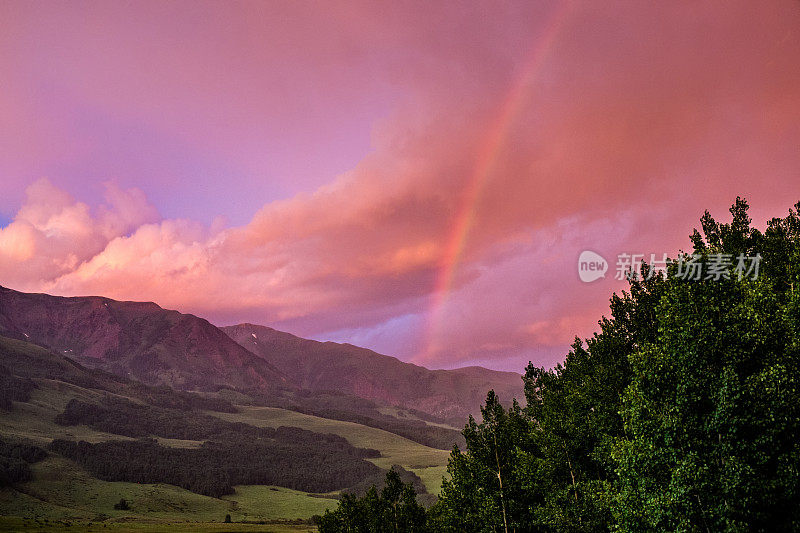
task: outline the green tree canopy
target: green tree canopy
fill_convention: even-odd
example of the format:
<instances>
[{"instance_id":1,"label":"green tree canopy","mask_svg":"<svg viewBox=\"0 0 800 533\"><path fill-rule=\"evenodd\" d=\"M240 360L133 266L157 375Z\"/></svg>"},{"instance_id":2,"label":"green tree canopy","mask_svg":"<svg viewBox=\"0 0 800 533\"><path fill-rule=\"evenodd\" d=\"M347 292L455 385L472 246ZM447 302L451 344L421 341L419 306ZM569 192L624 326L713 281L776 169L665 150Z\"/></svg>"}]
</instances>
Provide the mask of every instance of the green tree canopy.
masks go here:
<instances>
[{"instance_id":1,"label":"green tree canopy","mask_svg":"<svg viewBox=\"0 0 800 533\"><path fill-rule=\"evenodd\" d=\"M454 450L440 499L430 514L440 531L787 531L800 529L800 398L798 394L800 334L800 203L784 218L772 219L763 233L751 227L747 202L737 197L729 224L716 222L707 211L691 238L693 259L702 269L696 280L679 277L689 254L668 263L667 273L654 273L647 264L629 278L629 290L611 297L610 316L599 320L599 332L584 341L576 339L563 364L549 370L529 365L524 376L526 406L505 410L490 392L480 424L471 419L465 429L467 451ZM758 257L758 270L738 268Z\"/></svg>"},{"instance_id":2,"label":"green tree canopy","mask_svg":"<svg viewBox=\"0 0 800 533\"><path fill-rule=\"evenodd\" d=\"M729 223L717 223L707 211L691 237L692 251L668 262L666 272L656 272L646 265L630 274L628 290L611 297L609 316L600 318L598 332L586 340L576 338L563 363L550 370L529 364L524 375L525 407L514 401L506 408L490 390L478 421L470 417L463 432L467 449L453 448L439 500L427 513L416 504L412 488L391 471L380 495L374 488L362 498L344 495L338 508L321 518L320 532L340 531L523 532L800 531L800 202L785 217L771 220L763 233L751 227L747 202L737 197ZM689 263L700 269L699 275L685 276Z\"/></svg>"}]
</instances>

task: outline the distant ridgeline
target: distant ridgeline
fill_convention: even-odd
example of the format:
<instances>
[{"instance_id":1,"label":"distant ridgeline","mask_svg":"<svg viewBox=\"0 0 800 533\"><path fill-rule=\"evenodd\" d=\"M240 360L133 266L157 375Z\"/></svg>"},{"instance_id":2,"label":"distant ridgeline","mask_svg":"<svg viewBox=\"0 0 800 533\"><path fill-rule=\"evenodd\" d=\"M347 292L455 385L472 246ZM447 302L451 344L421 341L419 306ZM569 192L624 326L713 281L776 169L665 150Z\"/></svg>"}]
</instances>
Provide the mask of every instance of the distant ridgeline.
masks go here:
<instances>
[{"instance_id":1,"label":"distant ridgeline","mask_svg":"<svg viewBox=\"0 0 800 533\"><path fill-rule=\"evenodd\" d=\"M372 406L397 406L417 421L444 422L460 426L468 415L477 413L486 390L493 389L508 400L523 393L520 374L473 367L450 370L431 370L352 345L308 340L263 326L249 324L220 328L197 316L163 309L154 303L117 301L101 297L57 297L44 294L24 293L0 287L0 335L38 345L90 367L153 386L166 386L172 389L213 392L222 388L240 391L264 400L296 399L309 395L335 393L372 402ZM378 413L370 413L370 419L379 420ZM314 403L314 409L327 407Z\"/></svg>"}]
</instances>

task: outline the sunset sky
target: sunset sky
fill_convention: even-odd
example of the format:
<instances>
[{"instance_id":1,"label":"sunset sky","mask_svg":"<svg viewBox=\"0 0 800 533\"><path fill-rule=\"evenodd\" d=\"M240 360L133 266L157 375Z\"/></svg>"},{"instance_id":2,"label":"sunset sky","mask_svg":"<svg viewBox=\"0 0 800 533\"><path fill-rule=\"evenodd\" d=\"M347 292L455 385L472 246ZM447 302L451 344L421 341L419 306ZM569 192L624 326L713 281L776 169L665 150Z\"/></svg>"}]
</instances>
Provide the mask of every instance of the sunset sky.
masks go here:
<instances>
[{"instance_id":1,"label":"sunset sky","mask_svg":"<svg viewBox=\"0 0 800 533\"><path fill-rule=\"evenodd\" d=\"M528 360L548 367L562 360L573 337L591 335L613 292L625 286L612 278L617 253L670 253L689 248L688 236L705 209L721 220L737 195L747 197L756 226L785 213L800 199L800 1L760 2L109 2L0 2L0 284L18 290L151 301L225 325L248 321L317 339L350 342L436 369L473 364L521 372ZM613 263L606 279L582 284L577 273L577 255L590 248Z\"/></svg>"}]
</instances>

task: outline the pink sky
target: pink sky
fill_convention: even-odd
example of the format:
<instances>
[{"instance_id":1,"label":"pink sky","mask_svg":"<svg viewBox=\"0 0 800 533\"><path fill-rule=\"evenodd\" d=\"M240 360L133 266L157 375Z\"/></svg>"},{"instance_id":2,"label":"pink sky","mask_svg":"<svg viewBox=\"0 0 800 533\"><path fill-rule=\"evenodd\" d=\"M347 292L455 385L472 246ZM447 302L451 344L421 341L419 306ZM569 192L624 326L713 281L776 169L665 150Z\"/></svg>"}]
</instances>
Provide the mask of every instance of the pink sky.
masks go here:
<instances>
[{"instance_id":1,"label":"pink sky","mask_svg":"<svg viewBox=\"0 0 800 533\"><path fill-rule=\"evenodd\" d=\"M0 284L19 290L143 300L203 316L220 326L249 320L313 338L350 342L435 368L474 364L521 371L528 359L548 367L562 359L574 335L590 336L613 291L624 287L610 278L585 285L577 277L577 256L590 248L614 262L617 253L671 253L689 247L688 236L705 208L722 220L737 194L749 199L756 224L785 213L800 197L800 3L786 2L525 2L515 3L91 2L61 3L3 2L0 6Z\"/></svg>"}]
</instances>

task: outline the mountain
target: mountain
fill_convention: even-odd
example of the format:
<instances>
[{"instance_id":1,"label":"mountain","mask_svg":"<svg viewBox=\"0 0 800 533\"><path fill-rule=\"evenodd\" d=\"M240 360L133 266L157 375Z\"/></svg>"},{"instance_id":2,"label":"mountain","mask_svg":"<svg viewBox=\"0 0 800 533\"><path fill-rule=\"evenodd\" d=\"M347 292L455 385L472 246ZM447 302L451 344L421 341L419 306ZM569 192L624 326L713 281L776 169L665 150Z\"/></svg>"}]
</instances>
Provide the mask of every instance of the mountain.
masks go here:
<instances>
[{"instance_id":1,"label":"mountain","mask_svg":"<svg viewBox=\"0 0 800 533\"><path fill-rule=\"evenodd\" d=\"M522 395L522 382L518 374L471 367L452 370L431 370L352 345L308 340L267 327L249 324L220 328L197 316L164 309L154 303L117 301L102 297L60 297L19 292L0 286L0 335L33 343L73 359L88 367L102 370L150 385L163 385L182 390L214 390L222 387L259 393L262 397L299 403L305 412L321 406L311 406L312 398L299 398L295 392L304 389L309 392L333 391L350 396L416 411L406 414L412 417L446 420L460 427L468 414L476 414L489 389L493 389L505 402ZM328 398L326 408L330 409L335 398Z\"/></svg>"},{"instance_id":2,"label":"mountain","mask_svg":"<svg viewBox=\"0 0 800 533\"><path fill-rule=\"evenodd\" d=\"M235 412L233 405L226 400L208 395L202 396L195 393L174 390L166 387L154 387L100 370L87 368L69 358L34 344L27 342L0 336L0 402L0 409L13 410L13 401L28 402L32 391L44 383L57 391L55 395L67 397L76 390L90 391L107 396L111 393L116 396L123 395L154 406L181 410L204 409L220 412ZM65 383L75 387L64 387Z\"/></svg>"},{"instance_id":3,"label":"mountain","mask_svg":"<svg viewBox=\"0 0 800 533\"><path fill-rule=\"evenodd\" d=\"M101 297L57 297L44 294L24 293L0 287L0 335L31 342L67 356L93 368L98 368L151 385L163 385L186 390L206 390L224 387L267 392L282 388L294 388L280 371L263 359L246 350L209 322L196 316L163 309L154 303L123 302Z\"/></svg>"},{"instance_id":4,"label":"mountain","mask_svg":"<svg viewBox=\"0 0 800 533\"><path fill-rule=\"evenodd\" d=\"M508 399L521 393L520 376L476 367L433 371L350 345L312 341L260 326L245 325L221 329L196 316L166 310L153 303L122 302L100 297L62 297L24 293L0 287L0 530L5 517L45 517L66 527L75 519L88 523L99 518L152 521L156 510L162 522L196 519L203 508L203 519L210 522L231 514L235 520L285 520L310 517L336 505L335 497L343 490L362 491L395 465L431 503L439 489L452 445L465 446L462 435L443 421L462 427L465 413L477 411L489 387ZM37 453L25 464L10 455L31 448ZM115 508L122 498L130 503L130 509Z\"/></svg>"},{"instance_id":5,"label":"mountain","mask_svg":"<svg viewBox=\"0 0 800 533\"><path fill-rule=\"evenodd\" d=\"M235 492L234 485L273 485L309 492L326 492L345 489L356 490L384 471L370 460L382 459L380 450L353 446L344 436L297 427L270 427L244 423L238 407L210 393L176 391L167 387L153 387L99 370L86 368L73 360L34 344L0 336L0 490L8 485L32 480L32 467L19 463L19 451L24 451L32 464L54 454L73 461L98 480L140 483L168 483L196 493L217 498ZM15 496L5 491L0 499L0 516ZM89 439L81 442L75 438L75 432ZM406 476L421 482L414 474L406 471ZM48 451L33 446L45 445ZM237 418L226 421L225 415Z\"/></svg>"},{"instance_id":6,"label":"mountain","mask_svg":"<svg viewBox=\"0 0 800 533\"><path fill-rule=\"evenodd\" d=\"M505 401L521 397L523 387L521 376L515 373L495 371L479 367L469 367L452 370L431 370L362 348L348 344L308 340L264 326L248 324L220 328L242 346L273 365L299 387L312 390L334 390L388 404L412 409L462 425L467 415L477 412L489 389L493 389Z\"/></svg>"},{"instance_id":7,"label":"mountain","mask_svg":"<svg viewBox=\"0 0 800 533\"><path fill-rule=\"evenodd\" d=\"M450 447L432 448L400 435L416 429L421 437L423 429L453 431L416 420L398 420L389 430L371 426L367 416L352 413L369 424L308 415L287 409L251 403L233 403L251 396L226 389L199 393L145 385L128 378L85 367L70 358L36 344L0 335L0 530L23 530L42 520L49 529L90 529L101 522L111 530L171 530L180 522L193 531L217 530L226 513L234 520L276 524L282 532L287 521L303 521L336 506L341 491L362 493L366 487L383 479L388 468L394 467L406 482L412 482L422 501L433 503L446 467ZM317 405L328 393L304 395L299 390L292 393ZM371 401L357 398L364 412Z\"/></svg>"}]
</instances>

